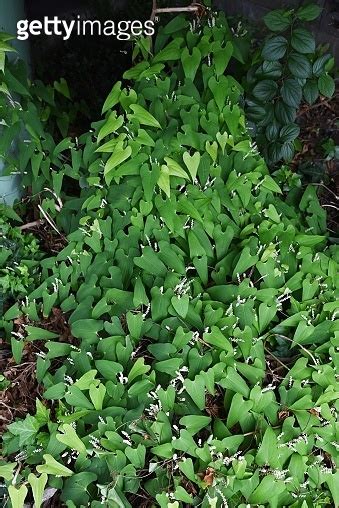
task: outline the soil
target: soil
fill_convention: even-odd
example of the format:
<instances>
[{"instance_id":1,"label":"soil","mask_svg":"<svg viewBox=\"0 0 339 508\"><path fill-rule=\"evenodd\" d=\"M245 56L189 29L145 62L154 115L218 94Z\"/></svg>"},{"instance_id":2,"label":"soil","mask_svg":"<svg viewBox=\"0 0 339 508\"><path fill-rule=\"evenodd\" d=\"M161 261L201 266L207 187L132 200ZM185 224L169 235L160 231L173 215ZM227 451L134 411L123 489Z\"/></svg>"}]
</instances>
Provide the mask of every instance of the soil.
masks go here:
<instances>
[{"instance_id":1,"label":"soil","mask_svg":"<svg viewBox=\"0 0 339 508\"><path fill-rule=\"evenodd\" d=\"M42 353L46 353L45 342L39 340L25 343L21 364L17 364L12 356L10 346L7 342L0 338L0 371L5 378L10 382L9 386L0 392L0 434L4 432L7 426L17 418L23 418L28 414L35 414L36 398L42 400L43 389L36 379L36 366L37 356ZM60 342L66 342L74 345L78 344L71 334L66 315L58 308L53 308L50 316L37 323L30 323L26 315L14 320L14 332L26 335L25 328L29 323L49 331L59 334L59 338ZM59 360L52 361L51 372L59 367ZM48 401L43 402L48 406L50 405Z\"/></svg>"},{"instance_id":2,"label":"soil","mask_svg":"<svg viewBox=\"0 0 339 508\"><path fill-rule=\"evenodd\" d=\"M296 155L292 164L295 170L302 174L305 183L311 182L319 186L319 197L321 205L326 209L328 217L328 231L336 237L339 233L339 161L327 157L322 146L328 139L333 139L335 145L339 145L339 90L335 94L331 99L321 98L315 104L311 105L304 104L301 109L298 115L298 122L301 128L300 139L302 146L301 152Z\"/></svg>"}]
</instances>

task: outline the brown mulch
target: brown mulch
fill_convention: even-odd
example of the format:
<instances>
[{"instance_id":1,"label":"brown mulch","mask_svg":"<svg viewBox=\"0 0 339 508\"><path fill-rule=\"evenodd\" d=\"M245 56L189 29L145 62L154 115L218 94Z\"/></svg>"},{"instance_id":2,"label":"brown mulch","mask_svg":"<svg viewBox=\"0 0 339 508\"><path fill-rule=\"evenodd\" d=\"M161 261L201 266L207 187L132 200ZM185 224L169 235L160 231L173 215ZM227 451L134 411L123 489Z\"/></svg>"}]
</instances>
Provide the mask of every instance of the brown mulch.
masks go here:
<instances>
[{"instance_id":1,"label":"brown mulch","mask_svg":"<svg viewBox=\"0 0 339 508\"><path fill-rule=\"evenodd\" d=\"M299 112L297 120L301 128L300 139L302 146L301 152L297 153L292 163L293 168L297 171L302 172L302 167L306 164L310 164L315 177L319 176L318 180L313 180L313 183L320 185L318 193L321 205L326 210L328 218L328 228L330 233L339 234L339 166L338 161L332 159L327 161L322 146L329 138L333 139L335 144L339 146L339 130L338 126L339 118L339 91L337 91L333 97L329 99L322 97L315 104L311 105L304 104Z\"/></svg>"},{"instance_id":2,"label":"brown mulch","mask_svg":"<svg viewBox=\"0 0 339 508\"><path fill-rule=\"evenodd\" d=\"M41 352L42 345L38 341L26 343L23 352L22 361L18 366L11 355L10 347L0 339L0 372L11 383L6 389L0 392L0 433L4 432L7 426L19 417L23 418L28 414L35 414L35 404L36 398L41 399L42 392L42 388L38 383L36 379L36 353Z\"/></svg>"},{"instance_id":3,"label":"brown mulch","mask_svg":"<svg viewBox=\"0 0 339 508\"><path fill-rule=\"evenodd\" d=\"M37 355L40 353L46 353L45 342L38 340L25 343L21 364L17 365L12 355L10 346L4 339L0 339L0 373L10 382L9 386L0 392L0 433L4 432L7 426L17 418L23 418L28 414L35 414L36 399L42 399L43 389L36 380L36 367ZM60 342L66 342L74 345L78 343L71 334L66 315L58 308L53 308L50 317L43 319L35 325L58 334ZM14 331L26 336L25 326L29 324L33 325L36 323L30 323L26 315L14 320L15 327ZM59 362L57 358L52 364L51 371L58 367Z\"/></svg>"}]
</instances>

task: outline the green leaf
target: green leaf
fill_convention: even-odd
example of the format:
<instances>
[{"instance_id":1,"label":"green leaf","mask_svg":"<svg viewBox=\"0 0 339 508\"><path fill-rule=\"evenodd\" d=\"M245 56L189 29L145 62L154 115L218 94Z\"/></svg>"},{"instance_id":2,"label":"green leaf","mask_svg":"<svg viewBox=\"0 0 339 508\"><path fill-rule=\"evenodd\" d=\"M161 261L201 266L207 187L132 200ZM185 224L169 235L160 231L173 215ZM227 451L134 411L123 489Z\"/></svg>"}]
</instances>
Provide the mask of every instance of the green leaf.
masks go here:
<instances>
[{"instance_id":1,"label":"green leaf","mask_svg":"<svg viewBox=\"0 0 339 508\"><path fill-rule=\"evenodd\" d=\"M187 47L182 50L181 59L184 71L185 77L194 81L197 71L201 63L201 53L198 47L193 47L191 55L190 53Z\"/></svg>"},{"instance_id":2,"label":"green leaf","mask_svg":"<svg viewBox=\"0 0 339 508\"><path fill-rule=\"evenodd\" d=\"M101 128L98 135L97 141L98 143L107 136L113 133L114 133L123 125L124 121L124 117L121 115L117 117L115 112L112 112L107 119L105 123Z\"/></svg>"},{"instance_id":3,"label":"green leaf","mask_svg":"<svg viewBox=\"0 0 339 508\"><path fill-rule=\"evenodd\" d=\"M263 187L267 189L277 193L282 194L282 192L278 184L274 181L272 177L266 174L261 184Z\"/></svg>"},{"instance_id":4,"label":"green leaf","mask_svg":"<svg viewBox=\"0 0 339 508\"><path fill-rule=\"evenodd\" d=\"M193 435L197 433L202 429L206 427L210 424L211 420L211 417L199 415L189 415L182 417L179 421L180 425L186 427L187 431Z\"/></svg>"},{"instance_id":5,"label":"green leaf","mask_svg":"<svg viewBox=\"0 0 339 508\"><path fill-rule=\"evenodd\" d=\"M55 333L53 333L47 330L45 330L41 328L30 326L26 326L27 338L27 339L32 341L37 340L47 340L57 338L59 337L59 335Z\"/></svg>"},{"instance_id":6,"label":"green leaf","mask_svg":"<svg viewBox=\"0 0 339 508\"><path fill-rule=\"evenodd\" d=\"M135 450L134 448L127 446L124 451L124 452L126 456L134 467L138 469L142 469L143 468L145 464L146 450L145 446L141 444L139 444Z\"/></svg>"},{"instance_id":7,"label":"green leaf","mask_svg":"<svg viewBox=\"0 0 339 508\"><path fill-rule=\"evenodd\" d=\"M140 268L153 275L158 276L164 276L167 271L165 264L161 261L158 254L154 252L152 248L148 246L144 246L146 247L142 250L142 256L134 258L134 263Z\"/></svg>"},{"instance_id":8,"label":"green leaf","mask_svg":"<svg viewBox=\"0 0 339 508\"><path fill-rule=\"evenodd\" d=\"M86 448L84 444L78 436L75 430L72 426L68 424L63 424L59 430L64 433L56 435L57 440L64 444L73 450L86 454Z\"/></svg>"},{"instance_id":9,"label":"green leaf","mask_svg":"<svg viewBox=\"0 0 339 508\"><path fill-rule=\"evenodd\" d=\"M291 22L291 17L289 13L283 10L274 10L265 15L263 19L267 27L271 30L275 32L281 32L286 30L290 26Z\"/></svg>"},{"instance_id":10,"label":"green leaf","mask_svg":"<svg viewBox=\"0 0 339 508\"><path fill-rule=\"evenodd\" d=\"M267 427L263 438L258 450L255 460L258 465L261 466L269 465L273 468L279 467L278 450L278 446L277 437L274 431L271 427Z\"/></svg>"},{"instance_id":11,"label":"green leaf","mask_svg":"<svg viewBox=\"0 0 339 508\"><path fill-rule=\"evenodd\" d=\"M66 387L64 382L60 382L54 385L53 385L47 389L44 393L44 398L48 400L57 400L61 399L64 395L65 393Z\"/></svg>"},{"instance_id":12,"label":"green leaf","mask_svg":"<svg viewBox=\"0 0 339 508\"><path fill-rule=\"evenodd\" d=\"M227 351L232 351L232 347L228 338L225 337L225 336L217 326L212 326L211 331L212 332L206 332L203 334L203 338L205 342L222 350Z\"/></svg>"},{"instance_id":13,"label":"green leaf","mask_svg":"<svg viewBox=\"0 0 339 508\"><path fill-rule=\"evenodd\" d=\"M267 327L275 317L277 312L277 308L275 303L271 303L273 304L269 306L264 302L260 304L259 309L259 332L262 333Z\"/></svg>"},{"instance_id":14,"label":"green leaf","mask_svg":"<svg viewBox=\"0 0 339 508\"><path fill-rule=\"evenodd\" d=\"M175 311L178 315L184 319L185 319L188 312L189 304L189 296L187 295L180 295L176 296L172 296L171 303Z\"/></svg>"},{"instance_id":15,"label":"green leaf","mask_svg":"<svg viewBox=\"0 0 339 508\"><path fill-rule=\"evenodd\" d=\"M62 501L65 501L72 500L73 505L68 505L73 508L76 506L84 506L88 505L89 495L89 485L97 480L97 476L95 473L87 471L82 471L69 478L65 480L62 487L61 498Z\"/></svg>"},{"instance_id":16,"label":"green leaf","mask_svg":"<svg viewBox=\"0 0 339 508\"><path fill-rule=\"evenodd\" d=\"M105 385L101 383L97 386L94 383L90 385L89 390L89 395L92 402L96 410L99 411L103 409L103 403L106 393L106 389Z\"/></svg>"},{"instance_id":17,"label":"green leaf","mask_svg":"<svg viewBox=\"0 0 339 508\"><path fill-rule=\"evenodd\" d=\"M266 475L262 480L258 487L252 493L249 498L249 502L254 505L269 504L273 506L277 506L277 501L273 504L273 500L276 500L285 489L284 483L280 480L276 480L273 475Z\"/></svg>"},{"instance_id":18,"label":"green leaf","mask_svg":"<svg viewBox=\"0 0 339 508\"><path fill-rule=\"evenodd\" d=\"M190 480L194 482L196 482L197 478L195 473L194 470L193 462L191 458L184 458L183 460L179 462L179 468L184 475Z\"/></svg>"},{"instance_id":19,"label":"green leaf","mask_svg":"<svg viewBox=\"0 0 339 508\"><path fill-rule=\"evenodd\" d=\"M104 170L105 179L108 184L110 183L111 178L109 178L109 173L111 173L113 169L119 165L130 157L132 153L132 148L129 146L123 149L121 145L117 146L115 150L106 163Z\"/></svg>"},{"instance_id":20,"label":"green leaf","mask_svg":"<svg viewBox=\"0 0 339 508\"><path fill-rule=\"evenodd\" d=\"M0 467L0 478L2 478L7 481L11 481L13 479L14 471L17 466L17 464L15 463L8 463L4 464L1 464Z\"/></svg>"},{"instance_id":21,"label":"green leaf","mask_svg":"<svg viewBox=\"0 0 339 508\"><path fill-rule=\"evenodd\" d=\"M225 47L221 47L221 49L217 50L214 51L214 60L215 70L217 77L223 75L233 54L233 45L231 41L227 41Z\"/></svg>"},{"instance_id":22,"label":"green leaf","mask_svg":"<svg viewBox=\"0 0 339 508\"><path fill-rule=\"evenodd\" d=\"M62 464L61 464L54 459L52 455L48 454L44 454L43 457L45 464L36 467L37 471L42 474L45 473L48 475L66 477L71 476L75 473L68 468Z\"/></svg>"},{"instance_id":23,"label":"green leaf","mask_svg":"<svg viewBox=\"0 0 339 508\"><path fill-rule=\"evenodd\" d=\"M333 498L334 506L338 506L339 504L339 471L335 471L337 472L331 474L331 473L324 474L324 477Z\"/></svg>"},{"instance_id":24,"label":"green leaf","mask_svg":"<svg viewBox=\"0 0 339 508\"><path fill-rule=\"evenodd\" d=\"M154 367L157 371L161 372L166 373L174 377L175 377L176 370L177 372L181 366L183 362L182 358L170 358L172 359L165 360L155 363Z\"/></svg>"},{"instance_id":25,"label":"green leaf","mask_svg":"<svg viewBox=\"0 0 339 508\"><path fill-rule=\"evenodd\" d=\"M325 73L318 78L318 82L319 92L324 96L330 98L332 97L335 91L335 84L334 80L329 74Z\"/></svg>"},{"instance_id":26,"label":"green leaf","mask_svg":"<svg viewBox=\"0 0 339 508\"><path fill-rule=\"evenodd\" d=\"M192 495L187 492L183 487L179 485L179 486L176 487L176 489L173 494L175 499L182 501L187 504L193 504L193 499ZM180 507L179 503L175 502L167 504L167 508L180 508Z\"/></svg>"},{"instance_id":27,"label":"green leaf","mask_svg":"<svg viewBox=\"0 0 339 508\"><path fill-rule=\"evenodd\" d=\"M317 99L319 96L318 84L317 81L313 80L307 80L307 81L304 86L303 90L303 94L305 99L309 104L313 104Z\"/></svg>"},{"instance_id":28,"label":"green leaf","mask_svg":"<svg viewBox=\"0 0 339 508\"><path fill-rule=\"evenodd\" d=\"M118 81L113 87L106 100L103 106L102 110L102 114L106 113L108 110L113 108L119 101L121 94L121 81Z\"/></svg>"},{"instance_id":29,"label":"green leaf","mask_svg":"<svg viewBox=\"0 0 339 508\"><path fill-rule=\"evenodd\" d=\"M74 386L78 388L80 390L88 390L92 383L96 383L98 385L100 381L95 379L97 374L96 370L93 369L86 372L71 386L75 387Z\"/></svg>"},{"instance_id":30,"label":"green leaf","mask_svg":"<svg viewBox=\"0 0 339 508\"><path fill-rule=\"evenodd\" d=\"M47 474L46 473L42 474L38 477L32 473L31 472L28 476L28 481L32 489L33 496L34 502L34 508L40 508L43 502L43 497L48 478Z\"/></svg>"},{"instance_id":31,"label":"green leaf","mask_svg":"<svg viewBox=\"0 0 339 508\"><path fill-rule=\"evenodd\" d=\"M291 52L288 58L288 66L290 71L294 77L303 79L311 76L312 72L312 67L310 62L306 56L295 52Z\"/></svg>"},{"instance_id":32,"label":"green leaf","mask_svg":"<svg viewBox=\"0 0 339 508\"><path fill-rule=\"evenodd\" d=\"M257 255L252 256L250 252L250 248L249 247L245 247L241 252L239 259L233 271L233 279L237 274L241 274L243 273L254 265L258 260L259 259Z\"/></svg>"},{"instance_id":33,"label":"green leaf","mask_svg":"<svg viewBox=\"0 0 339 508\"><path fill-rule=\"evenodd\" d=\"M294 143L291 141L287 141L282 144L280 150L280 157L286 162L288 162L292 160L294 155Z\"/></svg>"},{"instance_id":34,"label":"green leaf","mask_svg":"<svg viewBox=\"0 0 339 508\"><path fill-rule=\"evenodd\" d=\"M283 99L286 104L292 107L298 108L300 104L302 96L302 87L296 79L291 78L285 80L281 88L281 95Z\"/></svg>"},{"instance_id":35,"label":"green leaf","mask_svg":"<svg viewBox=\"0 0 339 508\"><path fill-rule=\"evenodd\" d=\"M170 190L171 192L170 184L169 169L166 165L162 165L160 175L158 180L157 183L161 190L163 190L168 198L170 198Z\"/></svg>"},{"instance_id":36,"label":"green leaf","mask_svg":"<svg viewBox=\"0 0 339 508\"><path fill-rule=\"evenodd\" d=\"M80 339L94 339L98 336L98 332L103 329L103 322L98 320L92 319L81 319L72 323L71 328L73 336Z\"/></svg>"},{"instance_id":37,"label":"green leaf","mask_svg":"<svg viewBox=\"0 0 339 508\"><path fill-rule=\"evenodd\" d=\"M40 425L36 418L28 414L24 420L19 420L13 423L8 426L8 430L19 438L19 446L21 447L26 444L31 442L33 437L39 432Z\"/></svg>"},{"instance_id":38,"label":"green leaf","mask_svg":"<svg viewBox=\"0 0 339 508\"><path fill-rule=\"evenodd\" d=\"M13 337L11 337L11 346L12 354L14 359L17 364L20 364L22 359L25 342L24 340L17 340Z\"/></svg>"},{"instance_id":39,"label":"green leaf","mask_svg":"<svg viewBox=\"0 0 339 508\"><path fill-rule=\"evenodd\" d=\"M166 163L169 170L168 174L170 175L168 176L176 176L181 178L188 179L188 176L182 167L173 159L169 157L165 157L164 159Z\"/></svg>"},{"instance_id":40,"label":"green leaf","mask_svg":"<svg viewBox=\"0 0 339 508\"><path fill-rule=\"evenodd\" d=\"M187 392L199 409L202 410L205 408L205 382L201 375L195 377L194 381L189 380L185 378L184 387Z\"/></svg>"},{"instance_id":41,"label":"green leaf","mask_svg":"<svg viewBox=\"0 0 339 508\"><path fill-rule=\"evenodd\" d=\"M183 154L183 160L188 170L193 182L195 181L200 163L201 159L200 152L196 152L191 156L188 151Z\"/></svg>"},{"instance_id":42,"label":"green leaf","mask_svg":"<svg viewBox=\"0 0 339 508\"><path fill-rule=\"evenodd\" d=\"M136 378L142 375L147 373L151 368L150 365L145 365L145 361L144 358L138 358L132 367L128 375L128 382L130 383Z\"/></svg>"},{"instance_id":43,"label":"green leaf","mask_svg":"<svg viewBox=\"0 0 339 508\"><path fill-rule=\"evenodd\" d=\"M329 54L324 54L326 55L322 55L315 60L313 64L312 71L313 69L313 74L318 77L325 72L326 68L326 64L331 60L331 55Z\"/></svg>"},{"instance_id":44,"label":"green leaf","mask_svg":"<svg viewBox=\"0 0 339 508\"><path fill-rule=\"evenodd\" d=\"M299 135L300 131L300 127L296 124L294 123L290 123L281 128L280 133L280 139L285 143L290 141L294 141Z\"/></svg>"},{"instance_id":45,"label":"green leaf","mask_svg":"<svg viewBox=\"0 0 339 508\"><path fill-rule=\"evenodd\" d=\"M319 16L323 9L319 5L315 4L310 4L300 7L296 12L296 14L297 18L303 21L312 21L316 19Z\"/></svg>"},{"instance_id":46,"label":"green leaf","mask_svg":"<svg viewBox=\"0 0 339 508\"><path fill-rule=\"evenodd\" d=\"M288 43L286 38L282 36L273 36L265 42L262 52L262 57L266 60L270 61L274 61L278 60L284 56L286 52Z\"/></svg>"},{"instance_id":47,"label":"green leaf","mask_svg":"<svg viewBox=\"0 0 339 508\"><path fill-rule=\"evenodd\" d=\"M26 496L27 496L28 490L26 486L22 485L18 488L11 484L8 488L8 492L11 502L11 504L12 508L23 508Z\"/></svg>"},{"instance_id":48,"label":"green leaf","mask_svg":"<svg viewBox=\"0 0 339 508\"><path fill-rule=\"evenodd\" d=\"M181 47L184 41L183 37L177 37L168 44L168 45L157 53L153 60L153 63L166 62L180 59L182 51Z\"/></svg>"},{"instance_id":49,"label":"green leaf","mask_svg":"<svg viewBox=\"0 0 339 508\"><path fill-rule=\"evenodd\" d=\"M296 28L292 30L291 45L297 52L305 54L313 53L315 50L315 40L312 34L307 30L303 28Z\"/></svg>"},{"instance_id":50,"label":"green leaf","mask_svg":"<svg viewBox=\"0 0 339 508\"><path fill-rule=\"evenodd\" d=\"M254 97L263 102L269 101L270 100L275 96L277 92L278 86L276 82L271 80L262 80L264 81L259 81L255 86L252 93L253 93Z\"/></svg>"},{"instance_id":51,"label":"green leaf","mask_svg":"<svg viewBox=\"0 0 339 508\"><path fill-rule=\"evenodd\" d=\"M133 116L136 118L141 125L146 125L151 127L160 128L161 130L161 126L159 122L155 119L153 115L152 115L141 106L137 104L131 104L130 107L134 114Z\"/></svg>"},{"instance_id":52,"label":"green leaf","mask_svg":"<svg viewBox=\"0 0 339 508\"><path fill-rule=\"evenodd\" d=\"M72 385L69 389L65 396L65 399L67 403L73 406L78 408L85 409L93 410L94 408L93 404L89 401L85 394L76 386Z\"/></svg>"},{"instance_id":53,"label":"green leaf","mask_svg":"<svg viewBox=\"0 0 339 508\"><path fill-rule=\"evenodd\" d=\"M59 82L55 80L53 85L55 90L59 93L65 97L70 100L71 98L69 88L67 83L65 79L63 78L61 78Z\"/></svg>"}]
</instances>

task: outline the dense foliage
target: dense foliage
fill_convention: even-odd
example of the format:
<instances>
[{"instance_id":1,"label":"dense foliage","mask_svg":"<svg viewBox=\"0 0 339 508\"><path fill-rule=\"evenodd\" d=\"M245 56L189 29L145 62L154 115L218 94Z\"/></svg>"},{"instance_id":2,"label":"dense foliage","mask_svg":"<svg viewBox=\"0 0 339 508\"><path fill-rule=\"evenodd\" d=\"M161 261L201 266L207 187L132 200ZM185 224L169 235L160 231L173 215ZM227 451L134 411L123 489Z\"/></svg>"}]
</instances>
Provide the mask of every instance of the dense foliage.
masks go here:
<instances>
[{"instance_id":1,"label":"dense foliage","mask_svg":"<svg viewBox=\"0 0 339 508\"><path fill-rule=\"evenodd\" d=\"M31 154L26 161L26 185L45 185L43 180L52 178L59 209L49 204L46 210L68 234L68 244L57 256L41 261L41 285L7 311L1 323L4 334L10 340L19 319L22 332L21 346L44 341L36 362L36 379L44 388L43 400L37 400L36 413L10 424L4 438L0 473L7 483L11 506L19 508L29 499L40 507L44 491L55 489L69 508L82 506L124 508L139 505L177 508L191 505L204 507L289 506L304 508L338 505L338 396L338 249L327 242L326 217L312 185L302 190L288 172L280 172L281 186L273 179L245 127L245 117L239 105L242 89L233 77L224 74L231 58L237 57L225 16L218 15L199 25L192 26L182 17L176 18L159 32L154 52L124 75L131 85L115 84L103 107L104 118L75 143L68 139L55 146L51 136L36 137L31 131ZM70 331L62 337L40 324L59 308ZM59 203L65 175L79 181L78 193ZM60 163L59 154L71 147L71 160ZM292 187L285 195L282 188Z\"/></svg>"},{"instance_id":2,"label":"dense foliage","mask_svg":"<svg viewBox=\"0 0 339 508\"><path fill-rule=\"evenodd\" d=\"M247 87L249 92L247 98L247 118L253 122L254 135L257 139L258 145L267 162L272 165L280 160L290 161L293 157L295 150L295 141L299 135L300 129L296 121L297 113L303 100L312 105L320 95L330 98L334 94L335 88L335 82L330 72L334 65L334 59L327 51L325 46L316 48L316 43L313 34L304 27L305 22L314 21L320 14L322 9L316 4L303 6L296 10L276 10L271 12L264 17L264 21L270 32L259 54L255 58L247 77Z\"/></svg>"},{"instance_id":3,"label":"dense foliage","mask_svg":"<svg viewBox=\"0 0 339 508\"><path fill-rule=\"evenodd\" d=\"M23 234L19 228L13 226L9 220L20 221L20 219L14 211L4 205L0 205L0 315L3 315L4 305L27 294L39 281L36 276L39 272L38 267L41 256L36 238L31 234Z\"/></svg>"}]
</instances>

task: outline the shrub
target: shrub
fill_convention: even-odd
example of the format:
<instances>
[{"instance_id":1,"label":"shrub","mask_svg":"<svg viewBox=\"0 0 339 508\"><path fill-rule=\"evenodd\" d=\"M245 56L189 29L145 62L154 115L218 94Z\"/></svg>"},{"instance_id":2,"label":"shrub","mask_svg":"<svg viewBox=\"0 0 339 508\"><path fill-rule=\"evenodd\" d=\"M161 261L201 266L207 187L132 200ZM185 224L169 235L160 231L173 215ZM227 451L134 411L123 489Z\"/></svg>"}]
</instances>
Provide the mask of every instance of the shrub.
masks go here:
<instances>
[{"instance_id":1,"label":"shrub","mask_svg":"<svg viewBox=\"0 0 339 508\"><path fill-rule=\"evenodd\" d=\"M45 388L43 401L37 401L37 412L11 424L4 438L4 457L16 457L0 466L0 472L8 483L12 506L22 506L29 486L37 507L46 485L58 490L66 506L127 507L142 504L173 508L189 505L207 507L259 505L306 507L339 504L336 433L338 402L337 362L338 328L336 294L339 250L327 244L326 215L319 205L314 187L294 188L285 197L246 132L244 115L239 105L241 86L224 72L232 53L226 21L222 15L190 30L186 19L178 17L163 29L156 44L156 55L133 68L124 77L133 81L133 88L117 83L104 104L105 118L94 125L94 131L81 138L76 161L84 175L79 198L66 202L62 220L69 222L68 246L55 257L41 261L43 283L30 294L30 306L14 305L4 316L8 336L23 311L29 321L24 342L46 339L45 353L37 358L37 379ZM61 308L71 330L66 342L39 326L37 315L48 316L54 308Z\"/></svg>"},{"instance_id":2,"label":"shrub","mask_svg":"<svg viewBox=\"0 0 339 508\"><path fill-rule=\"evenodd\" d=\"M289 161L293 158L295 150L295 144L300 132L297 120L297 113L303 101L312 104L321 96L329 98L333 96L335 89L335 82L330 73L334 65L334 59L327 51L326 45L316 48L315 38L303 25L314 20L320 15L322 9L318 5L312 4L303 6L296 10L273 10L264 17L264 21L270 32L259 52L255 57L247 76L247 105L246 112L248 119L252 121L253 133L257 140L260 149L268 164L273 165L282 160Z\"/></svg>"}]
</instances>

